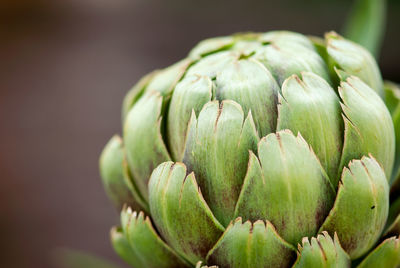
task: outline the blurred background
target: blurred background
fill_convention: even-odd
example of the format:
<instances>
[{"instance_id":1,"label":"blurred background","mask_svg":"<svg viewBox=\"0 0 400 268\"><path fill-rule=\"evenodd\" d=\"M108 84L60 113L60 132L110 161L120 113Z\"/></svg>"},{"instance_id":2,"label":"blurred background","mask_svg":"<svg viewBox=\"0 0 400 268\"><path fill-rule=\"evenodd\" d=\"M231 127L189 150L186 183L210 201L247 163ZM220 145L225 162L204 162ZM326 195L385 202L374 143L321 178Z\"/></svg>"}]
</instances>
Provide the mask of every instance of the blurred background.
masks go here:
<instances>
[{"instance_id":1,"label":"blurred background","mask_svg":"<svg viewBox=\"0 0 400 268\"><path fill-rule=\"evenodd\" d=\"M275 29L295 30L306 34L320 35L329 30L340 31L351 6L351 1L284 0L278 1L253 0L239 1L205 0L199 1L175 0L0 0L0 168L1 172L0 189L0 267L63 267L55 261L61 249L69 248L100 256L122 265L111 248L108 235L110 227L118 222L118 214L107 199L102 187L98 173L98 156L103 146L114 133L120 133L120 106L124 94L141 76L154 69L164 67L184 57L197 42L205 38L242 31L267 31ZM400 1L389 1L387 31L379 62L384 78L400 82L400 20Z\"/></svg>"}]
</instances>

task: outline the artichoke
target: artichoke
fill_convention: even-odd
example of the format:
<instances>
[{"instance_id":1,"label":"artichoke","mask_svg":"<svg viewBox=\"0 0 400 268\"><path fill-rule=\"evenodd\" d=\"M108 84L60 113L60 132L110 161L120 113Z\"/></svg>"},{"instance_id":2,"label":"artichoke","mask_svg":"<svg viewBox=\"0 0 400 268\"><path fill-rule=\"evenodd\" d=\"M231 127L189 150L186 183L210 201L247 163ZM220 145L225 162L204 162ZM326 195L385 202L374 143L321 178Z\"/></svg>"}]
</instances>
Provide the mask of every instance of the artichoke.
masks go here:
<instances>
[{"instance_id":1,"label":"artichoke","mask_svg":"<svg viewBox=\"0 0 400 268\"><path fill-rule=\"evenodd\" d=\"M400 117L400 94L396 85L383 82L375 60L366 49L332 32L326 34L325 38L309 37L293 32L276 31L265 33L247 33L209 39L199 43L185 59L165 69L148 74L127 93L122 107L123 139L115 135L105 147L100 159L100 170L107 193L121 213L121 227L114 227L111 232L111 239L116 252L133 267L351 267L397 267L400 263L400 199L396 200L400 161L399 151Z\"/></svg>"}]
</instances>

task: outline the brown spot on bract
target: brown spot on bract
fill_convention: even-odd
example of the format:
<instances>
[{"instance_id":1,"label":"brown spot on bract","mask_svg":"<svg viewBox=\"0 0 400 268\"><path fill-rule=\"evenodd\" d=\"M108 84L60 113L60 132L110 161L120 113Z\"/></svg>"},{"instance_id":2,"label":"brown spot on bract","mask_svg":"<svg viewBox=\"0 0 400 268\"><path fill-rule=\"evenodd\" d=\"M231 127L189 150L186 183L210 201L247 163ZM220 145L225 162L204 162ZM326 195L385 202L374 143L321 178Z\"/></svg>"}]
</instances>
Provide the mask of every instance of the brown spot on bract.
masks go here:
<instances>
[{"instance_id":1,"label":"brown spot on bract","mask_svg":"<svg viewBox=\"0 0 400 268\"><path fill-rule=\"evenodd\" d=\"M254 225L252 224L250 225L249 234L252 234L253 233Z\"/></svg>"},{"instance_id":2,"label":"brown spot on bract","mask_svg":"<svg viewBox=\"0 0 400 268\"><path fill-rule=\"evenodd\" d=\"M358 244L358 242L357 237L353 236L348 236L344 237L339 237L339 242L340 240L342 246L345 251L350 252L357 248ZM339 236L339 234L337 235Z\"/></svg>"},{"instance_id":3,"label":"brown spot on bract","mask_svg":"<svg viewBox=\"0 0 400 268\"><path fill-rule=\"evenodd\" d=\"M223 103L222 101L219 105L218 113L216 119L214 127L214 131L216 130L218 122L222 112L223 107Z\"/></svg>"},{"instance_id":4,"label":"brown spot on bract","mask_svg":"<svg viewBox=\"0 0 400 268\"><path fill-rule=\"evenodd\" d=\"M294 77L296 81L300 84L302 84L302 82L300 78L296 75Z\"/></svg>"},{"instance_id":5,"label":"brown spot on bract","mask_svg":"<svg viewBox=\"0 0 400 268\"><path fill-rule=\"evenodd\" d=\"M279 45L278 47L275 43L271 42L270 41L270 45L275 49L279 51L280 50Z\"/></svg>"},{"instance_id":6,"label":"brown spot on bract","mask_svg":"<svg viewBox=\"0 0 400 268\"><path fill-rule=\"evenodd\" d=\"M279 133L278 131L276 134L277 141L282 152L284 151L283 148L283 146L280 134Z\"/></svg>"},{"instance_id":7,"label":"brown spot on bract","mask_svg":"<svg viewBox=\"0 0 400 268\"><path fill-rule=\"evenodd\" d=\"M170 167L170 171L172 171L175 165L175 163L173 163Z\"/></svg>"},{"instance_id":8,"label":"brown spot on bract","mask_svg":"<svg viewBox=\"0 0 400 268\"><path fill-rule=\"evenodd\" d=\"M193 253L199 256L201 256L201 258L205 258L209 250L211 249L212 245L208 245L208 241L205 239L201 240L198 240L194 241L189 239L187 244L188 246L187 248L183 248L184 252L189 253ZM183 238L181 239L185 239L187 238Z\"/></svg>"}]
</instances>

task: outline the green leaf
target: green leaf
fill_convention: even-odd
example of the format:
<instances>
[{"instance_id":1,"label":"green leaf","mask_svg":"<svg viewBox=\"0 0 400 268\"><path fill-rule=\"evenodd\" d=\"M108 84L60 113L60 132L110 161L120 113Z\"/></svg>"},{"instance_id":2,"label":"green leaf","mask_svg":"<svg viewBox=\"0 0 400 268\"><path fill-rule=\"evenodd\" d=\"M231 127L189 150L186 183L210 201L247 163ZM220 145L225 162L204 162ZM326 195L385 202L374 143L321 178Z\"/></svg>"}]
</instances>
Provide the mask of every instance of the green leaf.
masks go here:
<instances>
[{"instance_id":1,"label":"green leaf","mask_svg":"<svg viewBox=\"0 0 400 268\"><path fill-rule=\"evenodd\" d=\"M349 75L353 75L361 79L382 97L384 96L383 87L383 83L380 71L376 61L375 60L368 50L357 44L342 37L334 32L330 32L325 35L327 46L327 50L329 57L329 61L331 61L337 69L341 69Z\"/></svg>"},{"instance_id":2,"label":"green leaf","mask_svg":"<svg viewBox=\"0 0 400 268\"><path fill-rule=\"evenodd\" d=\"M187 165L189 172L194 171L198 183L201 189L205 200L208 204L216 217L226 227L233 218L235 206L246 171L249 155L248 150L256 150L257 142L259 141L251 113L244 120L244 114L242 109L239 104L231 100L226 100L220 103L217 101L210 102L205 105L199 115L198 121L193 116L192 118L185 151L184 162Z\"/></svg>"},{"instance_id":3,"label":"green leaf","mask_svg":"<svg viewBox=\"0 0 400 268\"><path fill-rule=\"evenodd\" d=\"M286 45L293 45L296 47L298 45L302 47L312 50L314 50L314 47L312 43L307 37L299 33L288 31L269 31L269 32L261 34L259 38L259 41L265 44L268 44L272 43L285 46Z\"/></svg>"},{"instance_id":4,"label":"green leaf","mask_svg":"<svg viewBox=\"0 0 400 268\"><path fill-rule=\"evenodd\" d=\"M125 156L122 164L123 166L123 174L124 180L127 186L130 190L135 200L140 206L140 207L136 209L141 209L145 211L145 212L149 212L149 207L148 203L140 192L135 179L133 179L132 173L129 168L129 166L126 159L126 154ZM133 206L130 207L134 208ZM127 205L129 205L128 202Z\"/></svg>"},{"instance_id":5,"label":"green leaf","mask_svg":"<svg viewBox=\"0 0 400 268\"><path fill-rule=\"evenodd\" d=\"M312 73L306 72L302 74L302 80L296 75L290 77L283 83L282 90L282 95L279 100L278 110L279 114L277 130L289 129L294 133L301 133L302 137L310 144L330 178L332 184L336 189L338 180L338 170L339 166L343 140L343 120L341 116L341 111L340 102L333 88L323 79Z\"/></svg>"},{"instance_id":6,"label":"green leaf","mask_svg":"<svg viewBox=\"0 0 400 268\"><path fill-rule=\"evenodd\" d=\"M194 265L200 260L205 260L206 255L224 231L224 228L214 216L201 195L200 189L195 178L194 173L187 175L187 170L184 164L180 163L166 162L157 167L151 176L149 183L149 189L150 211L157 229L172 248L181 256L182 256Z\"/></svg>"},{"instance_id":7,"label":"green leaf","mask_svg":"<svg viewBox=\"0 0 400 268\"><path fill-rule=\"evenodd\" d=\"M146 87L146 92L155 91L159 92L161 96L169 96L175 86L185 73L188 67L192 64L192 59L186 58L158 72L152 78L149 82Z\"/></svg>"},{"instance_id":8,"label":"green leaf","mask_svg":"<svg viewBox=\"0 0 400 268\"><path fill-rule=\"evenodd\" d=\"M229 49L234 45L235 39L233 36L224 36L222 37L217 37L206 39L200 42L190 51L189 56L190 58L194 58L194 59L207 56L207 55Z\"/></svg>"},{"instance_id":9,"label":"green leaf","mask_svg":"<svg viewBox=\"0 0 400 268\"><path fill-rule=\"evenodd\" d=\"M207 256L207 264L215 264L222 268L237 267L235 268L260 267L290 267L296 257L296 252L293 246L283 240L276 231L270 222L266 222L259 220L254 223L247 221L243 224L241 217L232 222L228 227L221 238Z\"/></svg>"},{"instance_id":10,"label":"green leaf","mask_svg":"<svg viewBox=\"0 0 400 268\"><path fill-rule=\"evenodd\" d=\"M153 71L142 78L131 88L125 96L122 105L122 123L124 123L127 115L130 110L137 101L142 95L146 88L146 87L151 80L159 71Z\"/></svg>"},{"instance_id":11,"label":"green leaf","mask_svg":"<svg viewBox=\"0 0 400 268\"><path fill-rule=\"evenodd\" d=\"M326 174L314 153L306 142L300 135L296 138L290 131L286 130L271 134L263 138L258 145L259 161L253 153L250 154L249 164L243 187L235 211L235 217L241 216L246 220L255 221L259 219L269 220L276 228L278 232L285 240L294 245L300 242L303 237L315 235L323 221L328 214L334 200L335 192Z\"/></svg>"},{"instance_id":12,"label":"green leaf","mask_svg":"<svg viewBox=\"0 0 400 268\"><path fill-rule=\"evenodd\" d=\"M385 31L386 19L386 0L356 0L352 10L344 28L344 36L355 42L359 43L370 51L376 57L378 57Z\"/></svg>"},{"instance_id":13,"label":"green leaf","mask_svg":"<svg viewBox=\"0 0 400 268\"><path fill-rule=\"evenodd\" d=\"M167 129L169 144L170 145L172 158L177 161L182 161L185 148L188 124L191 116L192 110L198 115L204 104L211 100L213 84L211 80L205 76L192 75L190 76L186 76L182 81L178 83L173 93L169 108L167 124Z\"/></svg>"},{"instance_id":14,"label":"green leaf","mask_svg":"<svg viewBox=\"0 0 400 268\"><path fill-rule=\"evenodd\" d=\"M227 63L225 67L216 77L215 86L216 84L216 99L221 101L225 99L233 100L240 104L245 114L249 114L250 109L252 114L256 128L261 137L275 131L276 127L277 113L277 106L279 86L269 71L259 62L253 59L243 59Z\"/></svg>"},{"instance_id":15,"label":"green leaf","mask_svg":"<svg viewBox=\"0 0 400 268\"><path fill-rule=\"evenodd\" d=\"M344 114L345 130L344 142L340 170L345 166L353 159L358 159L371 153L384 168L387 179L390 181L395 155L395 141L394 128L391 116L381 98L379 98L375 92L358 78L352 76L347 78L346 82L342 82L339 89L339 93L343 101L342 108Z\"/></svg>"},{"instance_id":16,"label":"green leaf","mask_svg":"<svg viewBox=\"0 0 400 268\"><path fill-rule=\"evenodd\" d=\"M176 84L182 77L186 71L188 67L192 64L192 60L187 58L180 61L164 69L154 71L148 74L141 79L134 86L126 95L123 101L122 110L122 121L124 125L126 118L128 113L131 109L136 103L146 92L153 91L159 92L160 96L168 97L174 88Z\"/></svg>"},{"instance_id":17,"label":"green leaf","mask_svg":"<svg viewBox=\"0 0 400 268\"><path fill-rule=\"evenodd\" d=\"M124 229L131 248L140 259L143 264L143 267L154 268L171 268L190 267L190 265L180 258L176 254L158 235L152 225L149 217L145 217L143 212L137 213L136 211L132 211L130 207L126 209L127 218Z\"/></svg>"},{"instance_id":18,"label":"green leaf","mask_svg":"<svg viewBox=\"0 0 400 268\"><path fill-rule=\"evenodd\" d=\"M360 268L383 267L388 268L395 268L399 267L400 263L400 238L392 237L385 240L366 257L357 267Z\"/></svg>"},{"instance_id":19,"label":"green leaf","mask_svg":"<svg viewBox=\"0 0 400 268\"><path fill-rule=\"evenodd\" d=\"M144 267L142 262L141 261L139 256L135 254L130 246L129 242L125 236L122 229L123 228L113 227L110 234L111 235L111 239L112 245L115 251L121 259L122 259L126 262L133 267L139 268Z\"/></svg>"},{"instance_id":20,"label":"green leaf","mask_svg":"<svg viewBox=\"0 0 400 268\"><path fill-rule=\"evenodd\" d=\"M146 201L148 201L147 185L152 171L156 167L162 162L170 160L170 157L161 135L160 131L161 119L161 108L163 99L157 91L150 91L145 94L134 106L130 111L127 116L124 127L124 139L128 164L139 191Z\"/></svg>"},{"instance_id":21,"label":"green leaf","mask_svg":"<svg viewBox=\"0 0 400 268\"><path fill-rule=\"evenodd\" d=\"M388 215L389 205L389 187L383 169L375 159L371 157L364 157L360 160L354 160L350 163L348 168L344 168L336 199L335 204L325 221L321 227L319 232L326 231L331 234L336 232L343 247L353 260L366 253L377 241L384 227Z\"/></svg>"},{"instance_id":22,"label":"green leaf","mask_svg":"<svg viewBox=\"0 0 400 268\"><path fill-rule=\"evenodd\" d=\"M303 267L308 268L317 268L321 267L332 268L341 267L339 268L351 267L351 262L350 258L340 245L336 232L334 236L334 241L327 232L323 232L316 237L311 237L311 243L307 237L303 238L302 242L302 246L299 245L299 253L298 258L296 262L293 266L293 268L299 268Z\"/></svg>"},{"instance_id":23,"label":"green leaf","mask_svg":"<svg viewBox=\"0 0 400 268\"><path fill-rule=\"evenodd\" d=\"M252 57L256 51L257 50L263 46L264 45L257 40L258 36L258 34L249 33L249 37L248 40L245 36L247 35L242 36L243 38L242 40L240 36L237 36L239 40L236 42L232 48L232 51L235 51L239 53L239 60L244 59L248 59Z\"/></svg>"},{"instance_id":24,"label":"green leaf","mask_svg":"<svg viewBox=\"0 0 400 268\"><path fill-rule=\"evenodd\" d=\"M219 72L224 69L227 64L236 60L239 58L240 54L236 52L232 51L223 51L218 53L213 54L202 59L193 64L187 71L186 76L196 75L201 76L207 76L213 80Z\"/></svg>"},{"instance_id":25,"label":"green leaf","mask_svg":"<svg viewBox=\"0 0 400 268\"><path fill-rule=\"evenodd\" d=\"M123 173L123 159L124 157L122 139L118 135L114 135L110 140L104 148L100 157L99 163L101 176L104 188L108 196L118 210L120 210L125 203L130 205L135 208L140 208L141 206L135 200L131 193L127 184L125 183Z\"/></svg>"},{"instance_id":26,"label":"green leaf","mask_svg":"<svg viewBox=\"0 0 400 268\"><path fill-rule=\"evenodd\" d=\"M328 69L326 65L315 49L311 41L306 37L300 34L283 31L265 33L260 39L267 44L256 51L254 58L258 60L268 68L281 86L288 76L289 77L294 74L299 75L304 71L312 72L320 76L330 83L330 79Z\"/></svg>"}]
</instances>

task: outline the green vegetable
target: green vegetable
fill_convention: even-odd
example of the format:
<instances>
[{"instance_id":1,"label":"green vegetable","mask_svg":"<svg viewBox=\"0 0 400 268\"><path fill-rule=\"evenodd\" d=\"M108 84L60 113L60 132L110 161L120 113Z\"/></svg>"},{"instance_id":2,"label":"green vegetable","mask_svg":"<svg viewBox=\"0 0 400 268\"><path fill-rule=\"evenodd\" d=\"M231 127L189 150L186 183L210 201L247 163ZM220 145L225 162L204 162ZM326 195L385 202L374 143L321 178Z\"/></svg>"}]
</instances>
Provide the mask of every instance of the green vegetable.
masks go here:
<instances>
[{"instance_id":1,"label":"green vegetable","mask_svg":"<svg viewBox=\"0 0 400 268\"><path fill-rule=\"evenodd\" d=\"M350 267L352 261L365 268L384 261L388 268L400 265L398 209L391 209L388 225L391 187L399 184L399 154L395 141L400 133L396 115L399 107L398 92L383 84L380 72L374 59L366 49L332 32L325 35L324 39L283 31L257 34L249 33L210 39L200 42L185 59L165 69L154 72L142 79L127 95L123 104L123 141L115 137L105 148L99 165L107 193L116 204L127 203L121 213L121 227L112 230L113 245L119 255L135 267Z\"/></svg>"}]
</instances>

